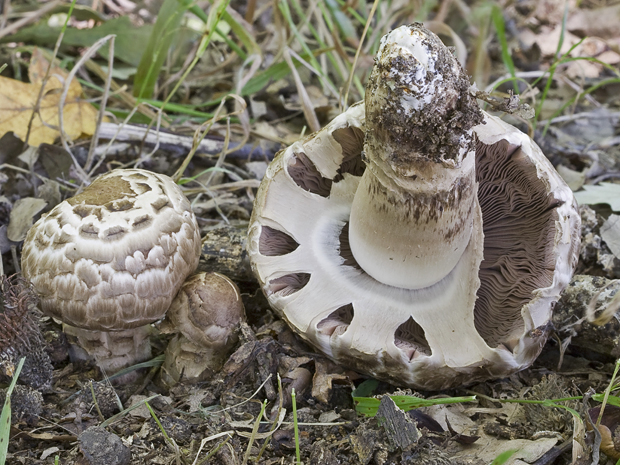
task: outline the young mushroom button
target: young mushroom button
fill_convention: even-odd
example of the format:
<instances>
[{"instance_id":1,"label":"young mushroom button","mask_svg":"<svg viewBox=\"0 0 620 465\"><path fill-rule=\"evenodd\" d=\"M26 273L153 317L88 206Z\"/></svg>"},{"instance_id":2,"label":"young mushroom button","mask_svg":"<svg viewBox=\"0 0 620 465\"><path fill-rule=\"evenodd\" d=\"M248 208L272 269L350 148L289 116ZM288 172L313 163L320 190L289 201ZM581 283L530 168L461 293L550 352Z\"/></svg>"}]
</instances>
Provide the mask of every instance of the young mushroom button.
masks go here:
<instances>
[{"instance_id":1,"label":"young mushroom button","mask_svg":"<svg viewBox=\"0 0 620 465\"><path fill-rule=\"evenodd\" d=\"M536 144L524 133L479 109L464 71L439 38L418 23L393 30L382 39L366 91L366 100L351 107L322 130L287 148L272 162L259 189L250 226L248 247L253 269L272 307L298 334L334 360L381 379L422 389L441 389L507 375L531 365L547 338L552 308L572 274L577 261L580 221L574 196Z\"/></svg>"},{"instance_id":2,"label":"young mushroom button","mask_svg":"<svg viewBox=\"0 0 620 465\"><path fill-rule=\"evenodd\" d=\"M231 280L222 274L201 272L187 279L173 301L160 328L165 333L177 333L167 346L164 363L161 370L161 380L169 388L181 380L192 383L209 380L221 368L238 339L237 333L240 325L245 319L245 311L238 288Z\"/></svg>"},{"instance_id":3,"label":"young mushroom button","mask_svg":"<svg viewBox=\"0 0 620 465\"><path fill-rule=\"evenodd\" d=\"M149 324L163 317L175 295L186 278L197 267L201 249L199 229L188 200L180 188L167 176L138 169L113 170L99 177L81 193L59 204L32 227L24 243L22 255L22 272L33 284L41 299L41 310L63 322L66 333L76 338L85 353L73 346L75 358L94 358L104 371L111 373L121 368L150 357Z\"/></svg>"}]
</instances>

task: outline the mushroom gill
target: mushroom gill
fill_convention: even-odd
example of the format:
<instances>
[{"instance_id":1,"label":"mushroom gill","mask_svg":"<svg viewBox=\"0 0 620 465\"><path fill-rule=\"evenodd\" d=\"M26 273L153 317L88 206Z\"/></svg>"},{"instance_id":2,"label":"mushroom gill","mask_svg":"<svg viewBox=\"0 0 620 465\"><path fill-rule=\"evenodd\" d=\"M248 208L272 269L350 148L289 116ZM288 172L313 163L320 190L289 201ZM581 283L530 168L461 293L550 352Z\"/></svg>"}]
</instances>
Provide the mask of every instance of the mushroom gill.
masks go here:
<instances>
[{"instance_id":1,"label":"mushroom gill","mask_svg":"<svg viewBox=\"0 0 620 465\"><path fill-rule=\"evenodd\" d=\"M479 183L479 197L483 220L484 244L484 257L479 270L480 287L478 291L474 315L477 329L490 347L503 343L512 349L524 329L519 310L533 299L535 290L550 287L553 280L555 264L552 255L545 252L553 243L555 236L554 224L558 219L557 208L558 200L548 194L546 187L536 177L536 165L517 147L512 147L504 139L492 145L486 145L479 141L476 150L476 177Z\"/></svg>"}]
</instances>

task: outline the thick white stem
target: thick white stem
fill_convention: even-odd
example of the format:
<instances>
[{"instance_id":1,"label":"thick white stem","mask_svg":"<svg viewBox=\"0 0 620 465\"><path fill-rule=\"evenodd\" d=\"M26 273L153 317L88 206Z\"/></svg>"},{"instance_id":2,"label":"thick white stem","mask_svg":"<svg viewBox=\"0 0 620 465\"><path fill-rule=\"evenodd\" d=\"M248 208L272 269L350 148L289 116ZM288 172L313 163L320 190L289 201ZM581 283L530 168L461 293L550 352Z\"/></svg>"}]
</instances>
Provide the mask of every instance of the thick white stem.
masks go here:
<instances>
[{"instance_id":1,"label":"thick white stem","mask_svg":"<svg viewBox=\"0 0 620 465\"><path fill-rule=\"evenodd\" d=\"M470 95L467 77L455 59L434 35L419 27L408 27L395 30L383 38L369 82L366 97L366 137L364 147L365 171L353 201L349 227L349 242L354 257L364 271L381 283L405 289L426 288L439 282L455 268L469 243L472 232L476 194L474 139L472 129L482 116L475 100Z\"/></svg>"},{"instance_id":2,"label":"thick white stem","mask_svg":"<svg viewBox=\"0 0 620 465\"><path fill-rule=\"evenodd\" d=\"M418 289L428 287L440 281L455 268L470 241L476 207L477 185L475 181L474 154L470 153L464 160L460 168L447 167L431 161L419 161L420 168L406 190L399 186L383 171L370 166L366 169L353 201L349 229L349 240L352 252L360 267L371 276L382 283L405 289Z\"/></svg>"}]
</instances>

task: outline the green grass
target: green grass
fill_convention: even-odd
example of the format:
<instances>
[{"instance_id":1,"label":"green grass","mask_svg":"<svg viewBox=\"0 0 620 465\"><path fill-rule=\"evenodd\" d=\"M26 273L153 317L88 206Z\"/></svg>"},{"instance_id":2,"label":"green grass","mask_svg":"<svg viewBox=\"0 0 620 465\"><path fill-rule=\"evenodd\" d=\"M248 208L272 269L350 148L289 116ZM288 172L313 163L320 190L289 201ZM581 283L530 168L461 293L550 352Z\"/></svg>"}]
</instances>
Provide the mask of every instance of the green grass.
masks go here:
<instances>
[{"instance_id":1,"label":"green grass","mask_svg":"<svg viewBox=\"0 0 620 465\"><path fill-rule=\"evenodd\" d=\"M491 464L492 465L502 465L506 463L517 451L518 450L509 450L500 454L495 458Z\"/></svg>"},{"instance_id":2,"label":"green grass","mask_svg":"<svg viewBox=\"0 0 620 465\"><path fill-rule=\"evenodd\" d=\"M294 427L295 450L296 462L297 465L301 465L300 451L299 434L298 420L297 416L296 393L294 387L291 392L292 408Z\"/></svg>"},{"instance_id":3,"label":"green grass","mask_svg":"<svg viewBox=\"0 0 620 465\"><path fill-rule=\"evenodd\" d=\"M452 397L433 399L427 399L411 396L405 396L400 395L396 396L389 396L402 411L408 411L414 409L437 405L472 402L476 402L476 396ZM372 416L376 415L381 399L368 397L353 397L357 412L366 416Z\"/></svg>"},{"instance_id":4,"label":"green grass","mask_svg":"<svg viewBox=\"0 0 620 465\"><path fill-rule=\"evenodd\" d=\"M263 417L265 410L267 406L267 400L264 400L261 404L261 408L259 414L258 414L254 423L250 438L249 438L243 460L242 465L246 465L250 457L252 446L255 442L259 427L260 427L261 419Z\"/></svg>"},{"instance_id":5,"label":"green grass","mask_svg":"<svg viewBox=\"0 0 620 465\"><path fill-rule=\"evenodd\" d=\"M4 465L7 457L10 434L11 426L11 402L10 398L22 369L25 360L24 356L19 362L16 368L9 386L7 390L5 399L1 414L0 415L0 465Z\"/></svg>"},{"instance_id":6,"label":"green grass","mask_svg":"<svg viewBox=\"0 0 620 465\"><path fill-rule=\"evenodd\" d=\"M165 0L160 9L153 31L145 48L134 79L133 92L135 97L140 98L151 98L154 92L155 86L168 53L174 42L180 29L181 22L186 11L191 5L191 0Z\"/></svg>"},{"instance_id":7,"label":"green grass","mask_svg":"<svg viewBox=\"0 0 620 465\"><path fill-rule=\"evenodd\" d=\"M500 44L503 62L513 79L514 90L518 95L519 91L516 79L516 72L510 51L508 47L508 44L505 32L505 25L502 10L498 5L493 5L491 11L491 15Z\"/></svg>"}]
</instances>

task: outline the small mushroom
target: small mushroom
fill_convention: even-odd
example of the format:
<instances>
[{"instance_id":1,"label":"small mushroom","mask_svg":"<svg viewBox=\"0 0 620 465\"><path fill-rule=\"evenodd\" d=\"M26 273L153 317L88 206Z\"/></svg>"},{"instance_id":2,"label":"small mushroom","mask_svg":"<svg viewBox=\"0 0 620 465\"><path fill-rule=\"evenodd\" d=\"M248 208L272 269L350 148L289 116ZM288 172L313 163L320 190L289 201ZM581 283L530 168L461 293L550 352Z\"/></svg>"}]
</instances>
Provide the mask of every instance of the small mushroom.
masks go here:
<instances>
[{"instance_id":1,"label":"small mushroom","mask_svg":"<svg viewBox=\"0 0 620 465\"><path fill-rule=\"evenodd\" d=\"M366 100L351 107L323 129L282 151L269 167L257 193L249 229L248 250L253 269L271 306L298 334L334 360L381 379L422 389L441 389L507 375L530 365L540 352L548 334L552 307L571 277L578 258L580 220L573 194L535 143L519 130L479 109L465 72L439 38L418 23L393 30L382 39L366 91Z\"/></svg>"},{"instance_id":2,"label":"small mushroom","mask_svg":"<svg viewBox=\"0 0 620 465\"><path fill-rule=\"evenodd\" d=\"M201 249L199 228L189 202L180 188L167 176L138 169L113 170L99 177L81 193L59 204L31 228L24 243L22 254L22 272L40 296L42 311L62 321L67 334L76 338L86 353L74 346L74 358L94 358L101 369L109 373L150 357L149 324L163 317L178 290L186 278L197 267Z\"/></svg>"},{"instance_id":3,"label":"small mushroom","mask_svg":"<svg viewBox=\"0 0 620 465\"><path fill-rule=\"evenodd\" d=\"M181 380L191 383L195 383L208 380L222 367L231 350L238 340L237 331L241 322L245 321L245 312L239 289L231 280L222 274L202 272L188 278L172 303L160 328L165 333L177 333L167 346L164 363L161 372L161 380L169 388Z\"/></svg>"}]
</instances>

